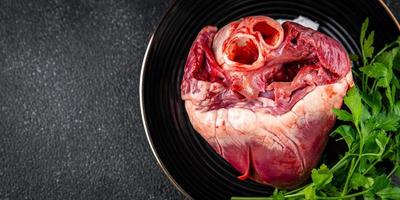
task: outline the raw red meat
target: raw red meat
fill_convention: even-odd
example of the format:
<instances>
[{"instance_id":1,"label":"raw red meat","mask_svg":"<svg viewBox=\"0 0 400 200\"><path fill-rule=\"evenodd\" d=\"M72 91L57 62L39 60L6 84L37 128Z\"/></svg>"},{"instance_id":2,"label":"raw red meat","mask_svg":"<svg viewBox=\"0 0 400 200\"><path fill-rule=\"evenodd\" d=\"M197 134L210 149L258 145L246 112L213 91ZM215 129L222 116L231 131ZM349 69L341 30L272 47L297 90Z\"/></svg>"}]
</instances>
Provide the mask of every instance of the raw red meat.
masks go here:
<instances>
[{"instance_id":1,"label":"raw red meat","mask_svg":"<svg viewBox=\"0 0 400 200\"><path fill-rule=\"evenodd\" d=\"M214 149L220 155L242 174L239 179L249 178L257 182L281 188L293 188L304 182L309 176L310 172L316 165L326 144L329 132L336 121L332 109L341 107L343 98L347 91L353 84L348 55L340 43L321 33L292 22L286 22L281 25L271 18L263 16L252 16L230 23L218 31L216 27L208 26L202 29L191 47L184 70L184 75L181 85L181 96L184 101L187 113L194 128Z\"/></svg>"}]
</instances>

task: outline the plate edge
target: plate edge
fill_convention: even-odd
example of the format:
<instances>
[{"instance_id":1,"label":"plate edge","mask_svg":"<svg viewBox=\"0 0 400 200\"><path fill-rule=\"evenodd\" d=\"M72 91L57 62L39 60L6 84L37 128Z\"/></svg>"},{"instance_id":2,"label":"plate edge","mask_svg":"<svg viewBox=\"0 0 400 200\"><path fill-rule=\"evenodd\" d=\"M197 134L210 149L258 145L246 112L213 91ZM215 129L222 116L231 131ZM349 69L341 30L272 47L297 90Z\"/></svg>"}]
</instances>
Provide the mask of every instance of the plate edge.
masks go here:
<instances>
[{"instance_id":1,"label":"plate edge","mask_svg":"<svg viewBox=\"0 0 400 200\"><path fill-rule=\"evenodd\" d=\"M378 0L379 3L380 1L380 3L386 11L391 17L393 21L394 21L396 25L398 30L400 31L400 23L398 19L394 16L393 12L392 12L384 1L385 0Z\"/></svg>"},{"instance_id":2,"label":"plate edge","mask_svg":"<svg viewBox=\"0 0 400 200\"><path fill-rule=\"evenodd\" d=\"M149 144L154 157L156 158L157 163L161 168L164 173L172 184L187 198L192 199L192 198L176 181L165 167L163 163L159 157L158 154L155 149L154 144L150 136L147 125L146 114L144 108L144 99L143 95L144 87L143 89L144 74L146 63L147 65L148 55L149 51L153 42L154 34L152 34L149 41L148 45L146 49L143 61L141 68L140 78L139 85L139 95L140 107L142 122L146 136L147 140Z\"/></svg>"}]
</instances>

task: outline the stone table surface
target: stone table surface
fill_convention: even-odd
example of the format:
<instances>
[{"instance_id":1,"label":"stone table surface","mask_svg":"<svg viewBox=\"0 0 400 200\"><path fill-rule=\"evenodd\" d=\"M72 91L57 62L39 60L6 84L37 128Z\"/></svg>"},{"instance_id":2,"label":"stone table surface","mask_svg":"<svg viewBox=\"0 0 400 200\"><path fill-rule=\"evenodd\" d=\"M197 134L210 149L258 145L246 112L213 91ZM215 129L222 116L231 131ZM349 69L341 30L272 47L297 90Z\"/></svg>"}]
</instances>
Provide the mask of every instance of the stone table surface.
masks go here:
<instances>
[{"instance_id":1,"label":"stone table surface","mask_svg":"<svg viewBox=\"0 0 400 200\"><path fill-rule=\"evenodd\" d=\"M0 200L11 199L179 199L183 198L162 173L153 156L146 139L141 121L138 92L141 63L149 38L172 1L154 0L37 0L33 1L1 0L0 5ZM386 1L396 15L400 17L400 0Z\"/></svg>"}]
</instances>

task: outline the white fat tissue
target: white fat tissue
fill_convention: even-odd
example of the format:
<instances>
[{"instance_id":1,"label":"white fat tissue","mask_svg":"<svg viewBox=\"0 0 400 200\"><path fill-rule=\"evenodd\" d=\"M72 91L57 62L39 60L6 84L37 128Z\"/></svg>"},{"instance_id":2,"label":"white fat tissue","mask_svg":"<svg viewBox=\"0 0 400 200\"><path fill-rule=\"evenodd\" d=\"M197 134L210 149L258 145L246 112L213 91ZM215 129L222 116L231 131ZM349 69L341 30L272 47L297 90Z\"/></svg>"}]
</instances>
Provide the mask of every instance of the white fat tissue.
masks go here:
<instances>
[{"instance_id":1,"label":"white fat tissue","mask_svg":"<svg viewBox=\"0 0 400 200\"><path fill-rule=\"evenodd\" d=\"M300 15L296 18L292 20L286 19L277 19L277 21L281 24L286 21L291 21L299 24L306 27L310 28L314 30L318 30L320 24L306 17Z\"/></svg>"}]
</instances>

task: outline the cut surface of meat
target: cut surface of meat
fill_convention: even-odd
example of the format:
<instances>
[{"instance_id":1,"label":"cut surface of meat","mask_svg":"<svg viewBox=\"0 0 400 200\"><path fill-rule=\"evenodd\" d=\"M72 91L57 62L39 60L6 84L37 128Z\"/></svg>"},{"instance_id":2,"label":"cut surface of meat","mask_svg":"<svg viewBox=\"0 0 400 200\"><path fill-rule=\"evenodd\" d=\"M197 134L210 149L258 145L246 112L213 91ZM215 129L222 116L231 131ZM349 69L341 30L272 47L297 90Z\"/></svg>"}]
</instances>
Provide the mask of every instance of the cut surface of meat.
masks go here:
<instances>
[{"instance_id":1,"label":"cut surface of meat","mask_svg":"<svg viewBox=\"0 0 400 200\"><path fill-rule=\"evenodd\" d=\"M353 86L350 61L344 48L339 42L321 33L292 22L286 22L281 25L273 19L265 16L250 16L228 24L219 30L213 26L207 26L202 29L193 43L188 55L181 84L181 96L185 103L186 110L193 127L210 145L214 150L243 175L238 178L243 179L249 178L257 182L280 188L293 188L301 184L308 178L311 171L317 164L326 144L329 132L335 122L335 116L331 109L341 107L343 99L348 89Z\"/></svg>"}]
</instances>

